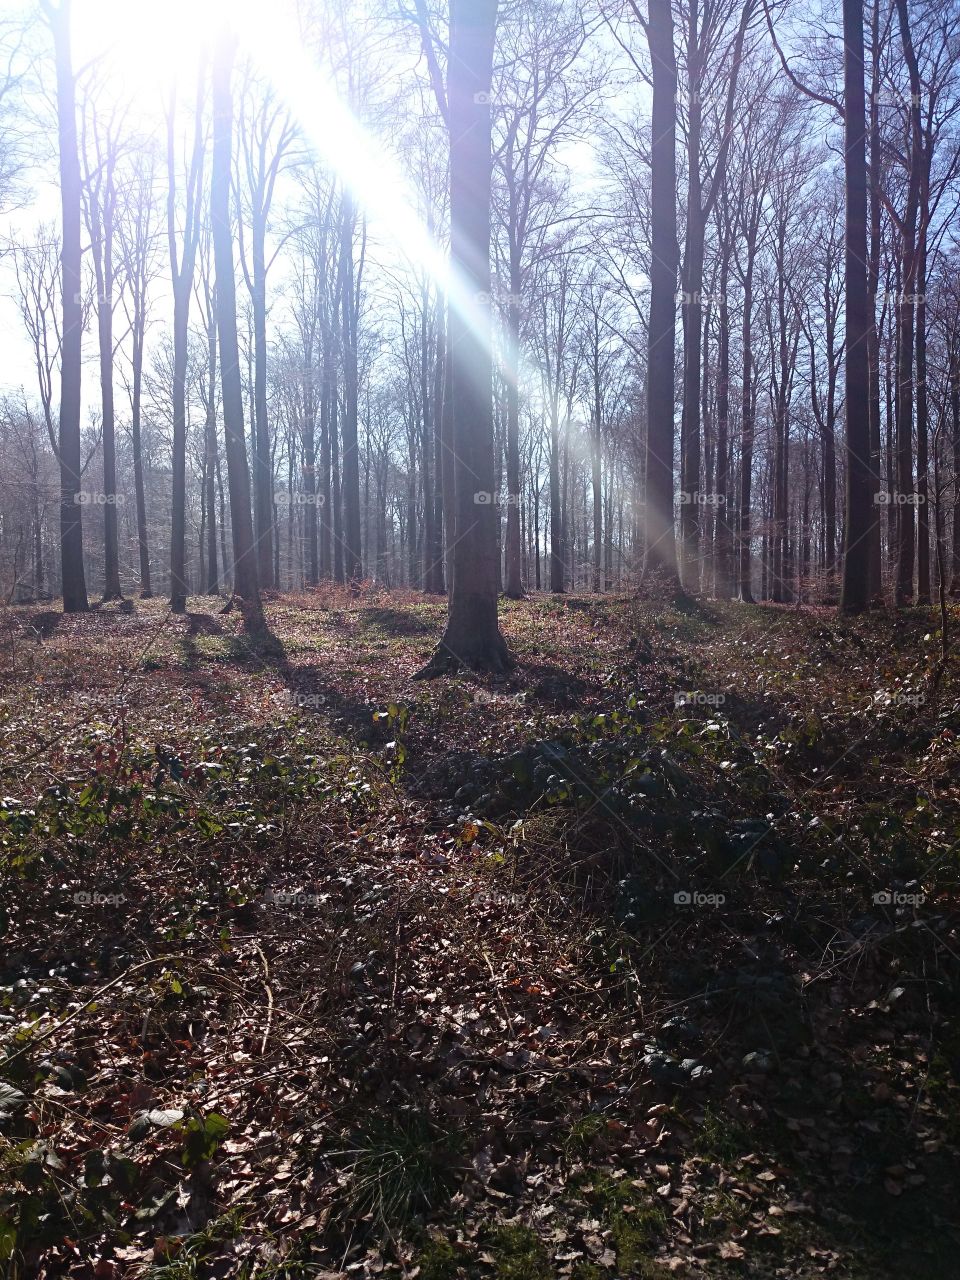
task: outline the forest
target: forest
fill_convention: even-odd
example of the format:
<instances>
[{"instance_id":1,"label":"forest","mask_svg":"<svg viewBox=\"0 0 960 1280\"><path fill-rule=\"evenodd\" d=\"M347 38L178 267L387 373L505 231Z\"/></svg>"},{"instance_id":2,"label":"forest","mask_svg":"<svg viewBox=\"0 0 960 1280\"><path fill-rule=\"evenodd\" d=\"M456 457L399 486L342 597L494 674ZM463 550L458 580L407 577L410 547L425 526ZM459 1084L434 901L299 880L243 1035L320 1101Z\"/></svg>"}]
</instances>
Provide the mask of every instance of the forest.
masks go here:
<instances>
[{"instance_id":1,"label":"forest","mask_svg":"<svg viewBox=\"0 0 960 1280\"><path fill-rule=\"evenodd\" d=\"M960 135L960 2L947 0L0 0L0 1235L2 1280L553 1280L960 1278Z\"/></svg>"}]
</instances>

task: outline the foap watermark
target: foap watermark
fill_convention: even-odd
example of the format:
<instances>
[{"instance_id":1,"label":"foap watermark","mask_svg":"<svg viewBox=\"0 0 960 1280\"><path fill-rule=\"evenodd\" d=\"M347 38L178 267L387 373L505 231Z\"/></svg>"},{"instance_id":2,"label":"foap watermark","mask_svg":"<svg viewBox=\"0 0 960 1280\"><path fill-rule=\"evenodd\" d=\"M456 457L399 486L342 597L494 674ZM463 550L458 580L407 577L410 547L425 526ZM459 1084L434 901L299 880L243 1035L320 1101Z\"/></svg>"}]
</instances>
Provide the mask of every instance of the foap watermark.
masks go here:
<instances>
[{"instance_id":1,"label":"foap watermark","mask_svg":"<svg viewBox=\"0 0 960 1280\"><path fill-rule=\"evenodd\" d=\"M319 906L320 900L319 894L295 891L269 890L264 896L263 901L264 905L274 907L299 907L306 906L315 907Z\"/></svg>"},{"instance_id":2,"label":"foap watermark","mask_svg":"<svg viewBox=\"0 0 960 1280\"><path fill-rule=\"evenodd\" d=\"M125 709L129 708L130 704L127 694L120 692L112 692L97 694L86 692L74 692L71 700L76 704L90 709L108 711Z\"/></svg>"},{"instance_id":3,"label":"foap watermark","mask_svg":"<svg viewBox=\"0 0 960 1280\"><path fill-rule=\"evenodd\" d=\"M474 495L474 504L481 506L503 506L520 505L521 498L519 494L507 494L503 495L486 491L477 491Z\"/></svg>"},{"instance_id":4,"label":"foap watermark","mask_svg":"<svg viewBox=\"0 0 960 1280\"><path fill-rule=\"evenodd\" d=\"M879 890L872 895L873 905L901 907L909 906L916 907L925 904L927 894L920 892L909 892L893 890Z\"/></svg>"},{"instance_id":5,"label":"foap watermark","mask_svg":"<svg viewBox=\"0 0 960 1280\"><path fill-rule=\"evenodd\" d=\"M701 706L718 707L723 705L726 700L726 695L722 693L711 693L699 691L677 691L674 696L674 706L678 708L685 706Z\"/></svg>"},{"instance_id":6,"label":"foap watermark","mask_svg":"<svg viewBox=\"0 0 960 1280\"><path fill-rule=\"evenodd\" d=\"M124 494L81 491L74 495L74 505L109 506L122 506L126 500Z\"/></svg>"},{"instance_id":7,"label":"foap watermark","mask_svg":"<svg viewBox=\"0 0 960 1280\"><path fill-rule=\"evenodd\" d=\"M522 294L516 293L495 286L491 292L484 291L478 292L475 296L477 303L481 305L489 305L496 301L501 306L506 305L519 307L523 302Z\"/></svg>"},{"instance_id":8,"label":"foap watermark","mask_svg":"<svg viewBox=\"0 0 960 1280\"><path fill-rule=\"evenodd\" d=\"M727 500L725 495L716 493L702 493L698 491L692 492L680 491L679 496L680 505L715 506L725 505Z\"/></svg>"},{"instance_id":9,"label":"foap watermark","mask_svg":"<svg viewBox=\"0 0 960 1280\"><path fill-rule=\"evenodd\" d=\"M306 693L291 690L286 693L287 700L290 705L298 709L316 710L324 706L327 701L327 695L320 693Z\"/></svg>"},{"instance_id":10,"label":"foap watermark","mask_svg":"<svg viewBox=\"0 0 960 1280\"><path fill-rule=\"evenodd\" d=\"M105 894L93 891L78 891L73 893L72 898L74 904L83 906L94 905L104 905L117 906L126 901L125 895L121 893L115 893Z\"/></svg>"},{"instance_id":11,"label":"foap watermark","mask_svg":"<svg viewBox=\"0 0 960 1280\"><path fill-rule=\"evenodd\" d=\"M881 491L874 494L874 505L892 505L901 506L905 505L920 506L926 503L926 495L915 493L902 493L895 491Z\"/></svg>"},{"instance_id":12,"label":"foap watermark","mask_svg":"<svg viewBox=\"0 0 960 1280\"><path fill-rule=\"evenodd\" d=\"M724 905L727 897L721 893L705 893L693 890L677 890L673 896L674 905L700 907L704 906L715 907Z\"/></svg>"},{"instance_id":13,"label":"foap watermark","mask_svg":"<svg viewBox=\"0 0 960 1280\"><path fill-rule=\"evenodd\" d=\"M726 304L727 300L726 294L699 290L693 291L677 290L674 301L681 306L699 305L704 306L721 306Z\"/></svg>"},{"instance_id":14,"label":"foap watermark","mask_svg":"<svg viewBox=\"0 0 960 1280\"><path fill-rule=\"evenodd\" d=\"M277 507L316 506L324 506L326 500L325 495L305 492L274 494L274 503Z\"/></svg>"}]
</instances>

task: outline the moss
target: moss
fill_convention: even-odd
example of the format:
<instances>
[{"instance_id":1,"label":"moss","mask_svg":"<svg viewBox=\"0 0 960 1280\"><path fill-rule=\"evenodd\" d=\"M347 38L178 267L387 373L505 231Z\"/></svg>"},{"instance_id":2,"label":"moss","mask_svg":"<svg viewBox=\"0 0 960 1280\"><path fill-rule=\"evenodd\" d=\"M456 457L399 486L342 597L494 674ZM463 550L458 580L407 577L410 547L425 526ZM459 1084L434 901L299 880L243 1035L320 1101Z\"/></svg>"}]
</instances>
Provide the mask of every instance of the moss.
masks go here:
<instances>
[{"instance_id":1,"label":"moss","mask_svg":"<svg viewBox=\"0 0 960 1280\"><path fill-rule=\"evenodd\" d=\"M449 1241L441 1237L430 1237L420 1250L418 1260L420 1280L455 1280L458 1270L458 1252Z\"/></svg>"},{"instance_id":2,"label":"moss","mask_svg":"<svg viewBox=\"0 0 960 1280\"><path fill-rule=\"evenodd\" d=\"M495 1261L495 1275L501 1280L553 1280L553 1270L545 1247L533 1230L523 1225L512 1225L499 1228L491 1235L487 1248Z\"/></svg>"},{"instance_id":3,"label":"moss","mask_svg":"<svg viewBox=\"0 0 960 1280\"><path fill-rule=\"evenodd\" d=\"M709 1158L721 1161L733 1161L749 1149L749 1138L743 1127L729 1117L720 1112L707 1108L695 1142L697 1153Z\"/></svg>"},{"instance_id":4,"label":"moss","mask_svg":"<svg viewBox=\"0 0 960 1280\"><path fill-rule=\"evenodd\" d=\"M666 1217L660 1205L645 1197L641 1190L628 1179L616 1180L605 1173L597 1173L586 1191L586 1196L591 1205L602 1215L609 1231L617 1257L618 1269L625 1273L639 1273L645 1260L666 1229Z\"/></svg>"}]
</instances>

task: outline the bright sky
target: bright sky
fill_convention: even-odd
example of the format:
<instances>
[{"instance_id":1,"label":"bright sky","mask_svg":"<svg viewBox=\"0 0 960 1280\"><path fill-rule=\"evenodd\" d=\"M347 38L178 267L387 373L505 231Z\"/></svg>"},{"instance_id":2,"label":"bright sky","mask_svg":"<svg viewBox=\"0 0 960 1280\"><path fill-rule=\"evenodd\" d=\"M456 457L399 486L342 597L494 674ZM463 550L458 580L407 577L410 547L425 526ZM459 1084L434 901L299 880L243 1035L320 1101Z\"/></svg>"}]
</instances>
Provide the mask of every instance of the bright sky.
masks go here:
<instances>
[{"instance_id":1,"label":"bright sky","mask_svg":"<svg viewBox=\"0 0 960 1280\"><path fill-rule=\"evenodd\" d=\"M338 173L366 209L373 236L392 254L420 264L438 279L446 279L446 259L430 239L416 212L416 195L392 152L367 132L342 103L328 77L304 49L289 0L97 0L73 0L74 62L77 69L99 58L116 97L137 117L137 127L164 131L163 104L174 82L191 98L201 47L212 42L225 9L240 41L240 58L246 53L283 99L322 163ZM0 324L6 340L0 344L0 387L13 391L23 385L31 396L35 388L32 354L14 298L10 263L0 265ZM51 154L47 168L33 173L33 203L7 218L3 236L30 238L38 220L59 222L59 196L55 182L55 136L50 119ZM571 144L564 159L577 173L580 184L589 185L594 158L591 146L584 142ZM84 382L84 403L95 407L98 394L94 369L90 364ZM460 306L469 313L477 305L467 293L458 290ZM155 297L159 314L167 287L160 279ZM84 350L93 359L93 342Z\"/></svg>"}]
</instances>

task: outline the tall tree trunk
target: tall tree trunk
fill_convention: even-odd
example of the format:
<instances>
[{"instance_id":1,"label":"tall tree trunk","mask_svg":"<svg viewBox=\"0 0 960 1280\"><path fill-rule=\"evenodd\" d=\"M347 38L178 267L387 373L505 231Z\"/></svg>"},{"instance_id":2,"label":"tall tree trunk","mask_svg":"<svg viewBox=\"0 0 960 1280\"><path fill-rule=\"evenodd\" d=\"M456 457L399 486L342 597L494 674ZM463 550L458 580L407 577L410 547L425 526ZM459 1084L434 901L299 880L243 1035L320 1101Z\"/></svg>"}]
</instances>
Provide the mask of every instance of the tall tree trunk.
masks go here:
<instances>
[{"instance_id":1,"label":"tall tree trunk","mask_svg":"<svg viewBox=\"0 0 960 1280\"><path fill-rule=\"evenodd\" d=\"M216 294L214 290L211 307L207 322L208 366L207 374L208 384L205 429L205 468L206 506L208 521L206 533L207 542L206 591L208 595L217 595L219 591L219 572L217 554L215 475L218 446L216 423L217 330L216 307Z\"/></svg>"},{"instance_id":2,"label":"tall tree trunk","mask_svg":"<svg viewBox=\"0 0 960 1280\"><path fill-rule=\"evenodd\" d=\"M236 308L236 293L230 213L233 107L230 82L236 39L224 28L218 38L213 67L213 149L210 204L216 276L217 318L220 349L222 397L233 547L233 591L240 601L246 630L257 632L265 628L258 582L257 559L250 502L250 481L246 447Z\"/></svg>"},{"instance_id":3,"label":"tall tree trunk","mask_svg":"<svg viewBox=\"0 0 960 1280\"><path fill-rule=\"evenodd\" d=\"M140 287L143 282L142 277L135 288L132 326L131 425L137 531L140 572L141 598L147 599L152 597L142 449L141 425L143 360L146 322L144 297Z\"/></svg>"},{"instance_id":4,"label":"tall tree trunk","mask_svg":"<svg viewBox=\"0 0 960 1280\"><path fill-rule=\"evenodd\" d=\"M929 175L927 171L928 154L926 147L921 162L923 169L920 187L918 244L917 255L915 320L917 474L916 494L917 512L917 605L926 605L931 603L928 474L929 427L928 422L926 321L927 253L927 229L929 218Z\"/></svg>"},{"instance_id":5,"label":"tall tree trunk","mask_svg":"<svg viewBox=\"0 0 960 1280\"><path fill-rule=\"evenodd\" d=\"M956 328L951 336L949 375L952 425L953 497L952 545L952 571L950 587L950 596L955 597L960 596L960 328Z\"/></svg>"},{"instance_id":6,"label":"tall tree trunk","mask_svg":"<svg viewBox=\"0 0 960 1280\"><path fill-rule=\"evenodd\" d=\"M344 406L342 425L342 488L344 535L343 555L344 559L343 572L347 583L358 583L362 577L358 428L358 355L357 351L358 323L353 241L356 218L352 197L346 195L344 201L342 236L342 293Z\"/></svg>"},{"instance_id":7,"label":"tall tree trunk","mask_svg":"<svg viewBox=\"0 0 960 1280\"><path fill-rule=\"evenodd\" d=\"M564 593L564 570L562 536L562 510L560 484L559 392L559 368L557 374L557 386L550 399L549 411L550 417L549 493L550 507L550 590L554 593Z\"/></svg>"},{"instance_id":8,"label":"tall tree trunk","mask_svg":"<svg viewBox=\"0 0 960 1280\"><path fill-rule=\"evenodd\" d=\"M253 326L254 369L253 495L254 523L259 585L263 587L275 586L273 549L274 533L271 451L267 399L266 265L266 217L254 206L251 231L252 253L251 297Z\"/></svg>"},{"instance_id":9,"label":"tall tree trunk","mask_svg":"<svg viewBox=\"0 0 960 1280\"><path fill-rule=\"evenodd\" d=\"M506 557L505 595L514 600L523 596L520 503L519 410L520 322L521 318L520 295L522 284L518 247L511 243L509 269L510 293L507 310L506 342L507 350L506 373L507 412L506 468L507 472Z\"/></svg>"},{"instance_id":10,"label":"tall tree trunk","mask_svg":"<svg viewBox=\"0 0 960 1280\"><path fill-rule=\"evenodd\" d=\"M170 607L173 613L185 613L188 588L186 580L186 391L189 311L199 234L203 154L204 148L202 74L200 70L196 94L193 147L186 187L181 250L178 261L177 241L178 223L176 200L176 144L174 114L172 104L167 118L167 165L168 169L167 230L173 297L172 450L171 458L172 484Z\"/></svg>"},{"instance_id":11,"label":"tall tree trunk","mask_svg":"<svg viewBox=\"0 0 960 1280\"><path fill-rule=\"evenodd\" d=\"M648 332L647 388L647 434L645 460L646 516L646 549L644 575L660 572L672 590L680 588L673 515L674 457L674 361L678 246L676 220L676 101L677 79L671 0L650 0L647 32L652 68L651 217L650 308Z\"/></svg>"},{"instance_id":12,"label":"tall tree trunk","mask_svg":"<svg viewBox=\"0 0 960 1280\"><path fill-rule=\"evenodd\" d=\"M447 625L439 648L423 674L435 674L454 665L501 671L513 661L499 631L497 612L497 509L491 499L495 491L490 296L491 121L490 96L498 0L450 0L450 36L447 90L450 157L451 274L455 291L448 312L448 357L451 362L452 415L456 458L452 572Z\"/></svg>"},{"instance_id":13,"label":"tall tree trunk","mask_svg":"<svg viewBox=\"0 0 960 1280\"><path fill-rule=\"evenodd\" d=\"M870 534L874 496L871 490L868 351L867 218L863 12L863 0L843 0L844 51L844 138L846 209L845 214L845 277L846 325L845 394L846 418L846 504L844 524L842 610L849 613L867 608L870 598Z\"/></svg>"},{"instance_id":14,"label":"tall tree trunk","mask_svg":"<svg viewBox=\"0 0 960 1280\"><path fill-rule=\"evenodd\" d=\"M869 190L870 250L868 274L868 355L870 386L870 456L872 493L881 493L880 352L876 306L881 256L881 139L879 114L881 82L880 14L882 0L873 0L871 24L871 89L869 114L870 128L870 186ZM875 501L871 507L870 552L870 597L872 602L883 603L882 558L882 506Z\"/></svg>"},{"instance_id":15,"label":"tall tree trunk","mask_svg":"<svg viewBox=\"0 0 960 1280\"><path fill-rule=\"evenodd\" d=\"M897 494L892 496L897 502L898 546L895 603L900 606L910 603L913 596L916 539L913 471L914 345L914 309L917 286L917 219L919 207L923 147L920 120L920 78L910 30L906 0L896 0L904 59L907 65L911 94L909 163L906 204L901 227L901 290L898 300L896 451L897 455Z\"/></svg>"},{"instance_id":16,"label":"tall tree trunk","mask_svg":"<svg viewBox=\"0 0 960 1280\"><path fill-rule=\"evenodd\" d=\"M748 237L747 252L748 256L744 280L742 327L742 385L741 466L737 536L739 567L739 599L747 603L753 603L751 550L752 540L752 523L751 514L753 458L755 431L755 406L753 382L752 320L753 298L753 280L756 250L756 236Z\"/></svg>"},{"instance_id":17,"label":"tall tree trunk","mask_svg":"<svg viewBox=\"0 0 960 1280\"><path fill-rule=\"evenodd\" d=\"M445 554L444 527L447 498L445 483L443 424L445 361L445 324L442 305L437 302L436 347L434 367L432 424L433 428L434 488L434 506L433 539L430 551L431 561L431 575L427 590L441 594L445 591Z\"/></svg>"},{"instance_id":18,"label":"tall tree trunk","mask_svg":"<svg viewBox=\"0 0 960 1280\"><path fill-rule=\"evenodd\" d=\"M732 593L730 516L728 506L730 494L729 473L729 411L730 335L727 296L729 285L729 259L731 248L731 234L728 220L724 215L723 222L719 284L717 373L716 505L715 595L721 599L728 599Z\"/></svg>"},{"instance_id":19,"label":"tall tree trunk","mask_svg":"<svg viewBox=\"0 0 960 1280\"><path fill-rule=\"evenodd\" d=\"M62 0L56 5L50 0L41 0L54 40L56 64L60 186L62 218L61 274L62 328L61 355L61 396L59 426L61 569L64 612L85 612L88 606L83 559L82 530L80 413L81 409L82 314L81 301L81 180L77 138L76 91L71 45L71 0Z\"/></svg>"},{"instance_id":20,"label":"tall tree trunk","mask_svg":"<svg viewBox=\"0 0 960 1280\"><path fill-rule=\"evenodd\" d=\"M114 347L113 337L115 210L116 195L114 176L116 140L108 136L104 143L108 153L102 162L102 173L90 191L88 204L91 246L97 290L97 322L101 408L104 508L104 601L120 599L122 595L119 571L119 551L116 476L115 410L113 377Z\"/></svg>"}]
</instances>

